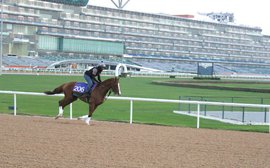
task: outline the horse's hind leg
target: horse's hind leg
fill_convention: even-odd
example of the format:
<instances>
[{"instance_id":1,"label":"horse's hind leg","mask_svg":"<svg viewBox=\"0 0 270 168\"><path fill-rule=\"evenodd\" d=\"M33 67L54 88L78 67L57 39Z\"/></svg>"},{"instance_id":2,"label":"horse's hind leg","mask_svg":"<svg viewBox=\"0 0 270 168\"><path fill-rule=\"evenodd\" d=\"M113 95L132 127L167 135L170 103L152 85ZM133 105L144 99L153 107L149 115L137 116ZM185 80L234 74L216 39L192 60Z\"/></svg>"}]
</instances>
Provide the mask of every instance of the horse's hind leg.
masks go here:
<instances>
[{"instance_id":1,"label":"horse's hind leg","mask_svg":"<svg viewBox=\"0 0 270 168\"><path fill-rule=\"evenodd\" d=\"M77 100L77 97L73 96L71 97L64 97L64 99L60 100L59 103L59 110L58 115L54 118L57 119L61 117L63 117L64 108L71 103L76 100Z\"/></svg>"},{"instance_id":2,"label":"horse's hind leg","mask_svg":"<svg viewBox=\"0 0 270 168\"><path fill-rule=\"evenodd\" d=\"M61 117L63 117L63 113L64 111L63 107L59 105L59 110L58 115L54 118L57 119ZM59 104L60 104L60 103L59 102Z\"/></svg>"}]
</instances>

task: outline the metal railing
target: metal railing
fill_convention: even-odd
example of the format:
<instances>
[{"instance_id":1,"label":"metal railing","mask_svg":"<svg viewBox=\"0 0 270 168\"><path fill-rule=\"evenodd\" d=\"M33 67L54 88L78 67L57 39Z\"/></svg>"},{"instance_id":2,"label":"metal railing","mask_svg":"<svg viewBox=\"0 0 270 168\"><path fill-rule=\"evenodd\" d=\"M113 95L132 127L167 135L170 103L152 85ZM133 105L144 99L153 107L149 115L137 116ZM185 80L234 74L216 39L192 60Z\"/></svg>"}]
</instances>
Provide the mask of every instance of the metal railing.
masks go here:
<instances>
[{"instance_id":1,"label":"metal railing","mask_svg":"<svg viewBox=\"0 0 270 168\"><path fill-rule=\"evenodd\" d=\"M268 116L269 132L270 134L270 105L255 104L235 103L214 102L198 101L182 100L162 99L146 98L126 97L118 97L110 96L112 97L107 97L108 99L115 100L119 100L130 101L130 124L132 124L133 120L133 105L134 101L152 102L167 103L187 104L193 104L197 105L197 128L200 128L200 109L201 105L207 105L224 106L243 107L267 108L268 110ZM0 94L13 94L14 96L14 115L16 115L17 100L16 96L17 94L22 95L28 95L45 96L49 96L43 93L31 92L7 91L1 91L0 89ZM72 119L72 104L70 104L70 119ZM63 94L59 94L57 95L49 95L52 96L56 96L60 97L64 95Z\"/></svg>"}]
</instances>

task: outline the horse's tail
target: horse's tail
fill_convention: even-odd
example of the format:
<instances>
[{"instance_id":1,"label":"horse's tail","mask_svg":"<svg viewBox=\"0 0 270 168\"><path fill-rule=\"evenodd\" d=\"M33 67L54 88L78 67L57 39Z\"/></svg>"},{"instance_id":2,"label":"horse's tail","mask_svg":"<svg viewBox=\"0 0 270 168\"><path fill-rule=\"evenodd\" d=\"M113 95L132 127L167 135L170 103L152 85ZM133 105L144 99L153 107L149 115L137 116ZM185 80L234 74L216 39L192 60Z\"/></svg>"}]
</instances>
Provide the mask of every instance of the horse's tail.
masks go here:
<instances>
[{"instance_id":1,"label":"horse's tail","mask_svg":"<svg viewBox=\"0 0 270 168\"><path fill-rule=\"evenodd\" d=\"M56 88L52 91L45 91L44 93L48 95L51 95L63 93L63 85L60 86Z\"/></svg>"}]
</instances>

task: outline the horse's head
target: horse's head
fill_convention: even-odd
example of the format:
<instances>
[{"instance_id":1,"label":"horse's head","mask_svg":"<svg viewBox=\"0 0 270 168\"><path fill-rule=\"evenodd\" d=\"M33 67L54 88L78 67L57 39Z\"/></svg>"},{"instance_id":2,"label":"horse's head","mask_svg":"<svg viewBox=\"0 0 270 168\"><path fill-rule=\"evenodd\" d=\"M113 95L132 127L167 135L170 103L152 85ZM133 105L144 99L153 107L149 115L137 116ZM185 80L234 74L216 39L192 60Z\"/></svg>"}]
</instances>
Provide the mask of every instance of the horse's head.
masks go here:
<instances>
[{"instance_id":1,"label":"horse's head","mask_svg":"<svg viewBox=\"0 0 270 168\"><path fill-rule=\"evenodd\" d=\"M119 79L120 78L116 77L111 79L112 81L111 85L111 89L114 93L115 94L120 96L121 94L120 86Z\"/></svg>"}]
</instances>

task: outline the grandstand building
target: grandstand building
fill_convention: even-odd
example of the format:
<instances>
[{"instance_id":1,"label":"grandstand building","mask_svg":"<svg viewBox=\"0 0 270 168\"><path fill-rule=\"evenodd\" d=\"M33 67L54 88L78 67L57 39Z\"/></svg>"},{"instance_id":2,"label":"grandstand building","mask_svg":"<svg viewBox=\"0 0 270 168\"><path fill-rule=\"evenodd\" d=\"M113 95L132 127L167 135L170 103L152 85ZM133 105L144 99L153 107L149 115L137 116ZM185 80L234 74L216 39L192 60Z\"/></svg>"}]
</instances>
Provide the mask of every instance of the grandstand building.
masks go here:
<instances>
[{"instance_id":1,"label":"grandstand building","mask_svg":"<svg viewBox=\"0 0 270 168\"><path fill-rule=\"evenodd\" d=\"M209 62L232 65L238 65L259 67L270 65L270 36L262 35L262 29L258 27L244 26L229 22L207 21L161 14L154 14L108 8L88 5L84 7L33 0L3 0L3 55L30 56L35 56L52 60L57 58L66 59L93 59L116 60L128 60L138 62L147 60L180 62ZM231 17L225 17L226 20L231 20Z\"/></svg>"}]
</instances>

